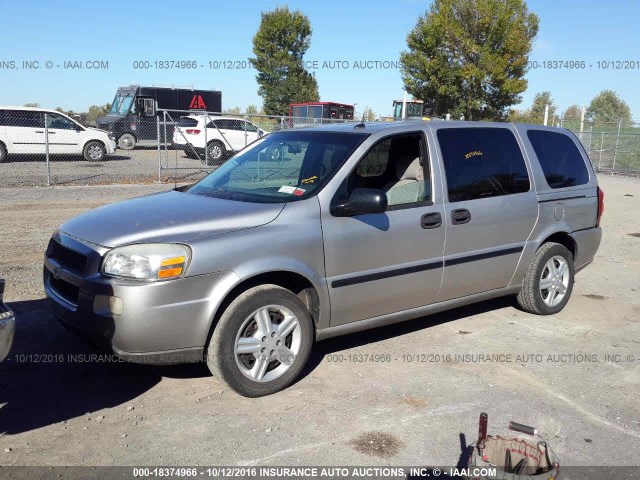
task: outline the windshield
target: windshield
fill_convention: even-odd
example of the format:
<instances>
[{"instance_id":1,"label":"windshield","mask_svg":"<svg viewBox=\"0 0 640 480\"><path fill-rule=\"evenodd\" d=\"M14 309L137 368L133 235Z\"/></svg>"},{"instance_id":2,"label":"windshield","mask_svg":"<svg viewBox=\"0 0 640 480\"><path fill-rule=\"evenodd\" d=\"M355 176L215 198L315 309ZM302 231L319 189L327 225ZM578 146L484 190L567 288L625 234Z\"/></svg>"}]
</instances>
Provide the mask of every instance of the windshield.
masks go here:
<instances>
[{"instance_id":1,"label":"windshield","mask_svg":"<svg viewBox=\"0 0 640 480\"><path fill-rule=\"evenodd\" d=\"M123 115L129 113L132 104L134 99L133 95L125 95L118 93L115 97L112 104L111 108L110 113Z\"/></svg>"},{"instance_id":2,"label":"windshield","mask_svg":"<svg viewBox=\"0 0 640 480\"><path fill-rule=\"evenodd\" d=\"M271 134L257 141L237 154L212 173L189 189L188 193L226 199L259 203L283 203L307 198L318 192L357 147L369 135L362 133L349 133L306 131L287 131Z\"/></svg>"}]
</instances>

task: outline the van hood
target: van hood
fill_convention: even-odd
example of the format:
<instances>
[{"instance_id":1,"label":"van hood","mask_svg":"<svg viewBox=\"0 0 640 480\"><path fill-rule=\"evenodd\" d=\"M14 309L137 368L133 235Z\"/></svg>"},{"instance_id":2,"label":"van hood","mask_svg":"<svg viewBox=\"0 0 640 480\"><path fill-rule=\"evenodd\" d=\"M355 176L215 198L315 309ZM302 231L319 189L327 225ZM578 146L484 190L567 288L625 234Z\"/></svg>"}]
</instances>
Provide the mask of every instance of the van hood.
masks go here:
<instances>
[{"instance_id":1,"label":"van hood","mask_svg":"<svg viewBox=\"0 0 640 480\"><path fill-rule=\"evenodd\" d=\"M62 224L60 230L73 237L109 248L133 243L154 242L186 242L199 237L230 232L266 224L274 220L282 210L285 204L263 204L226 200L174 191L149 195L104 206L80 215Z\"/></svg>"}]
</instances>

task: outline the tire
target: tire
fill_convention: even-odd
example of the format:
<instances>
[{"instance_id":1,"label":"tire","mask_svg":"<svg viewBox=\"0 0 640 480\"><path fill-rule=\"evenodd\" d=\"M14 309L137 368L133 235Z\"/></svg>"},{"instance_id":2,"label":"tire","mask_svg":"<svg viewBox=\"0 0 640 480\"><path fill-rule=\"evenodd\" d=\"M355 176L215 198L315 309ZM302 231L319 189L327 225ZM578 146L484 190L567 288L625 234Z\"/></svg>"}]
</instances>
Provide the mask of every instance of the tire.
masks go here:
<instances>
[{"instance_id":1,"label":"tire","mask_svg":"<svg viewBox=\"0 0 640 480\"><path fill-rule=\"evenodd\" d=\"M101 142L97 141L89 141L85 146L83 150L83 155L86 160L95 162L100 161L104 159L106 155L106 150L104 146Z\"/></svg>"},{"instance_id":2,"label":"tire","mask_svg":"<svg viewBox=\"0 0 640 480\"><path fill-rule=\"evenodd\" d=\"M310 314L302 301L290 291L275 285L262 285L250 289L238 296L225 310L215 328L207 349L206 362L212 373L233 390L246 397L258 397L275 393L291 385L299 375L308 359L314 339L314 327ZM282 325L284 330L282 338L278 335L277 330ZM238 352L239 346L244 349L248 353Z\"/></svg>"},{"instance_id":3,"label":"tire","mask_svg":"<svg viewBox=\"0 0 640 480\"><path fill-rule=\"evenodd\" d=\"M0 145L0 163L3 163L8 161L8 153L6 148L1 142Z\"/></svg>"},{"instance_id":4,"label":"tire","mask_svg":"<svg viewBox=\"0 0 640 480\"><path fill-rule=\"evenodd\" d=\"M517 297L518 302L522 309L530 313L541 315L551 315L559 312L565 307L572 293L574 282L574 270L573 257L569 250L561 244L550 242L542 245L536 253L526 273L521 290ZM542 288L547 285L551 287L547 289Z\"/></svg>"},{"instance_id":5,"label":"tire","mask_svg":"<svg viewBox=\"0 0 640 480\"><path fill-rule=\"evenodd\" d=\"M219 165L223 163L227 154L224 144L218 140L212 140L207 145L207 155L205 156L207 165L210 166Z\"/></svg>"},{"instance_id":6,"label":"tire","mask_svg":"<svg viewBox=\"0 0 640 480\"><path fill-rule=\"evenodd\" d=\"M134 135L130 133L125 133L118 138L118 148L125 150L132 150L135 148L137 141Z\"/></svg>"}]
</instances>

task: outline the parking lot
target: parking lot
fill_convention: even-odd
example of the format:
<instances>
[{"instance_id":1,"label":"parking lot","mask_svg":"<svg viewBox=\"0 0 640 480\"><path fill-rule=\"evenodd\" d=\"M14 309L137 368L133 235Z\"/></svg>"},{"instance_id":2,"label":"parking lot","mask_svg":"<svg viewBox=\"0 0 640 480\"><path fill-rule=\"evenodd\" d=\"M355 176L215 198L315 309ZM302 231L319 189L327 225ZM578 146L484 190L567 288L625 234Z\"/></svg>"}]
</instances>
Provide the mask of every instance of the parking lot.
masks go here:
<instances>
[{"instance_id":1,"label":"parking lot","mask_svg":"<svg viewBox=\"0 0 640 480\"><path fill-rule=\"evenodd\" d=\"M479 412L489 413L489 434L503 433L510 419L537 427L565 465L636 465L640 430L640 179L601 176L600 183L606 194L602 244L595 262L577 276L572 300L560 314L543 318L518 311L512 298L499 299L400 324L317 343L304 374L296 384L278 394L257 399L242 398L212 378L204 364L164 367L145 366L106 361L62 328L47 310L41 283L43 254L53 229L69 217L110 202L168 189L167 185L74 186L45 188L0 188L0 277L7 279L6 302L16 311L18 322L14 348L8 360L0 364L0 465L456 465L465 455L461 446L475 441ZM148 149L140 159L122 158L93 165L86 162L70 162L66 167L55 165L57 175L79 176L78 166L102 174L126 163L157 179L157 151ZM1 165L0 176L13 174L11 168L42 168L34 163Z\"/></svg>"},{"instance_id":2,"label":"parking lot","mask_svg":"<svg viewBox=\"0 0 640 480\"><path fill-rule=\"evenodd\" d=\"M49 164L51 185L92 185L158 183L159 178L162 182L173 182L174 179L188 181L201 178L212 169L205 167L202 160L195 158L188 158L183 151L162 147L160 153L157 147L143 147L132 150L118 149L115 154L108 156L102 161L86 161L82 157L51 155ZM0 163L0 187L26 186L47 186L47 166L44 155L22 155L10 157L6 163ZM159 173L159 166L163 167Z\"/></svg>"}]
</instances>

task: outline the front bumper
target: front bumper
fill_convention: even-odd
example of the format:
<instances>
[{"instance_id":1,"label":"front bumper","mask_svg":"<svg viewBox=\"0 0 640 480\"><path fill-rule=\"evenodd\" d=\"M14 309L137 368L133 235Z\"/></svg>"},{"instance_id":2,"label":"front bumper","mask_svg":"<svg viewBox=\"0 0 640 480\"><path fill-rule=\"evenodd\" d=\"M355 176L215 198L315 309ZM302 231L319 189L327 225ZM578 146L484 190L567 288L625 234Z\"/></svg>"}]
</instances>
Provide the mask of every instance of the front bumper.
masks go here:
<instances>
[{"instance_id":1,"label":"front bumper","mask_svg":"<svg viewBox=\"0 0 640 480\"><path fill-rule=\"evenodd\" d=\"M53 238L61 245L86 258L84 269L76 263L67 262L77 268L69 268L58 258L51 257L48 249L43 272L44 288L50 307L57 318L73 332L83 339L102 349L113 352L125 360L141 363L175 364L202 360L204 347L215 312L229 286L237 283L237 275L232 272L221 272L161 282L145 283L103 277L99 272L101 258L109 249L95 245L88 244L63 234L58 234Z\"/></svg>"},{"instance_id":2,"label":"front bumper","mask_svg":"<svg viewBox=\"0 0 640 480\"><path fill-rule=\"evenodd\" d=\"M2 302L2 295L4 288L4 281L0 281L0 362L6 358L11 349L15 332L15 316L11 309Z\"/></svg>"},{"instance_id":3,"label":"front bumper","mask_svg":"<svg viewBox=\"0 0 640 480\"><path fill-rule=\"evenodd\" d=\"M111 139L109 139L109 142L107 146L107 154L111 154L115 153L117 146L116 141Z\"/></svg>"}]
</instances>

